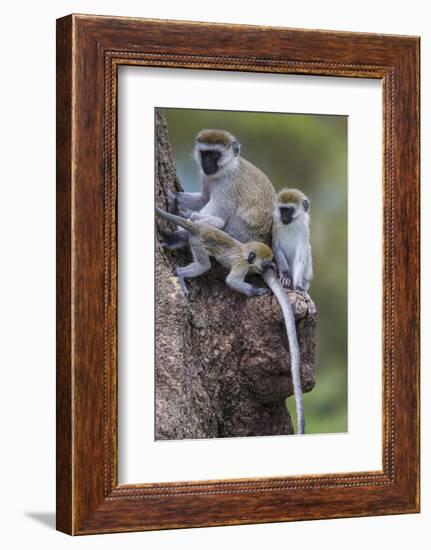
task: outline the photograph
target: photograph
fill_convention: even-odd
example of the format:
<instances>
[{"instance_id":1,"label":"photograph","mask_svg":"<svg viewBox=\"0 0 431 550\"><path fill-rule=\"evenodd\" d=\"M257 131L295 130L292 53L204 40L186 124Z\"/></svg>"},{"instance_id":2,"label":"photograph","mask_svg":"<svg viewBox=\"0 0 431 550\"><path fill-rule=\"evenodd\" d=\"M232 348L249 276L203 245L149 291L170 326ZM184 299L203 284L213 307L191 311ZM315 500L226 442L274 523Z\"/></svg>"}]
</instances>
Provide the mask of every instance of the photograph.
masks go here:
<instances>
[{"instance_id":1,"label":"photograph","mask_svg":"<svg viewBox=\"0 0 431 550\"><path fill-rule=\"evenodd\" d=\"M348 292L348 157L348 116L340 115L193 109L161 106L155 109L155 201L156 207L155 272L155 440L170 440L339 433L348 432Z\"/></svg>"}]
</instances>

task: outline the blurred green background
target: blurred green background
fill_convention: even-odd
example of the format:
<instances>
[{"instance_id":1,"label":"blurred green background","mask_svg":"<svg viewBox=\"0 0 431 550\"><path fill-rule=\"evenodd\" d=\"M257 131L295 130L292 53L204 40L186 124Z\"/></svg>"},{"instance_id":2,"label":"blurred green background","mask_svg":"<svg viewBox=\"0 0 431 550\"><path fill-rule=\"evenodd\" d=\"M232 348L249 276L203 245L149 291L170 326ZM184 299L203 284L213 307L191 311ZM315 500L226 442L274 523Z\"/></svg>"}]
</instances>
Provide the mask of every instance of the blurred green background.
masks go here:
<instances>
[{"instance_id":1,"label":"blurred green background","mask_svg":"<svg viewBox=\"0 0 431 550\"><path fill-rule=\"evenodd\" d=\"M192 157L195 136L202 128L219 128L231 132L241 142L241 155L266 173L277 190L285 186L300 188L311 200L311 235L314 269L314 278L309 292L318 307L317 334L316 370L317 383L314 389L304 396L306 427L307 433L330 433L347 431L347 116L289 114L179 109L163 109L167 119L169 135L175 157L178 175L185 191L197 191L201 188L198 169ZM294 413L295 409L292 396L288 401L290 411Z\"/></svg>"}]
</instances>

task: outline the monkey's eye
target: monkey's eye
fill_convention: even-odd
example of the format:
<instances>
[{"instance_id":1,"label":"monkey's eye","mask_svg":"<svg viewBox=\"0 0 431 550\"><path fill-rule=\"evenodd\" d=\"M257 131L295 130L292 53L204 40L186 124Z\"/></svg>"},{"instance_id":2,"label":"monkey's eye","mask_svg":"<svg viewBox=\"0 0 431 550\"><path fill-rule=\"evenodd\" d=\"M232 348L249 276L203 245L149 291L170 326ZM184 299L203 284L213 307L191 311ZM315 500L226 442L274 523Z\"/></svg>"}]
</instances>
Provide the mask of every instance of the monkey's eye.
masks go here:
<instances>
[{"instance_id":1,"label":"monkey's eye","mask_svg":"<svg viewBox=\"0 0 431 550\"><path fill-rule=\"evenodd\" d=\"M248 260L247 260L249 264L252 264L254 261L256 257L256 253L252 251L253 252L250 252L248 256Z\"/></svg>"},{"instance_id":2,"label":"monkey's eye","mask_svg":"<svg viewBox=\"0 0 431 550\"><path fill-rule=\"evenodd\" d=\"M305 212L307 212L309 209L309 202L306 198L304 201L303 199L303 207Z\"/></svg>"},{"instance_id":3,"label":"monkey's eye","mask_svg":"<svg viewBox=\"0 0 431 550\"><path fill-rule=\"evenodd\" d=\"M240 151L239 145L237 141L233 141L231 146L234 156L237 156L239 153L239 149Z\"/></svg>"}]
</instances>

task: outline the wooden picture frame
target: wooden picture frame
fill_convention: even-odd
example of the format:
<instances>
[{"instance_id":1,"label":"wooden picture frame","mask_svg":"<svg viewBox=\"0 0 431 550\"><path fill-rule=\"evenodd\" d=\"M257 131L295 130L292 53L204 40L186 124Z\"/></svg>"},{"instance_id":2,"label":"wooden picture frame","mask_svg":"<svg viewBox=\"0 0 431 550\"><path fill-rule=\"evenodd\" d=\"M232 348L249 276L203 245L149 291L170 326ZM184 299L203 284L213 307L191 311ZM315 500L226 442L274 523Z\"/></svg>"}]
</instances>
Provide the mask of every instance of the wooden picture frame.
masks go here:
<instances>
[{"instance_id":1,"label":"wooden picture frame","mask_svg":"<svg viewBox=\"0 0 431 550\"><path fill-rule=\"evenodd\" d=\"M82 534L406 513L419 512L419 38L413 37L216 24L74 15L57 20L57 529L69 534ZM116 237L117 156L117 67L123 65L354 77L381 79L383 86L384 169L383 362L383 471L200 482L118 485L117 466L117 245Z\"/></svg>"}]
</instances>

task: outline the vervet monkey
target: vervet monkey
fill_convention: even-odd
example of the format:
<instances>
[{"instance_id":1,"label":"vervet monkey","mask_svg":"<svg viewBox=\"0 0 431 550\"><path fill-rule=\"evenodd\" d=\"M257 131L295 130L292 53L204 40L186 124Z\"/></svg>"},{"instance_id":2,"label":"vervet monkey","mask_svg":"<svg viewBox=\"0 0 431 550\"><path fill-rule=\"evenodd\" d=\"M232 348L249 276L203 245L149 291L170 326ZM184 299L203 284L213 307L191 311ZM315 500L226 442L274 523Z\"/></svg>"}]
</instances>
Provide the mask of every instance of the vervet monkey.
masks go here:
<instances>
[{"instance_id":1,"label":"vervet monkey","mask_svg":"<svg viewBox=\"0 0 431 550\"><path fill-rule=\"evenodd\" d=\"M202 184L200 193L177 192L169 194L179 210L186 208L195 211L206 217L208 222L221 228L231 236L243 242L255 240L271 244L272 211L275 195L272 184L262 171L240 156L240 146L235 137L228 132L220 130L201 130L195 138L194 157L200 169ZM166 246L173 249L187 244L187 233L181 230L166 238Z\"/></svg>"},{"instance_id":2,"label":"vervet monkey","mask_svg":"<svg viewBox=\"0 0 431 550\"><path fill-rule=\"evenodd\" d=\"M221 265L230 271L225 281L231 288L249 297L254 296L260 296L268 292L268 288L256 288L244 280L248 274L265 274L269 269L274 270L273 253L269 246L261 242L253 241L241 243L221 230L205 222L199 221L195 222L163 211L156 208L157 215L182 227L189 233L189 243L193 257L193 262L185 267L178 267L176 271L182 289L186 295L189 294L184 279L198 277L209 270L211 266L210 256L214 257Z\"/></svg>"},{"instance_id":3,"label":"vervet monkey","mask_svg":"<svg viewBox=\"0 0 431 550\"><path fill-rule=\"evenodd\" d=\"M251 163L240 156L240 146L238 141L230 132L209 129L200 131L195 139L194 156L200 169L202 180L201 193L171 192L170 196L178 210L189 209L196 212L196 220L201 219L223 230L235 239L243 243L250 241L261 241L269 245L272 240L273 209L276 198L276 193L270 181L265 174ZM304 434L304 420L302 394L300 379L300 356L295 321L292 309L282 285L271 269L263 274L264 279L278 300L284 316L291 358L291 368L298 422L297 434ZM188 232L181 228L165 239L165 247L174 248L186 245L188 238Z\"/></svg>"},{"instance_id":4,"label":"vervet monkey","mask_svg":"<svg viewBox=\"0 0 431 550\"><path fill-rule=\"evenodd\" d=\"M282 285L301 291L308 291L313 274L309 224L309 200L300 190L285 188L278 193L273 213L272 247L274 251Z\"/></svg>"}]
</instances>

